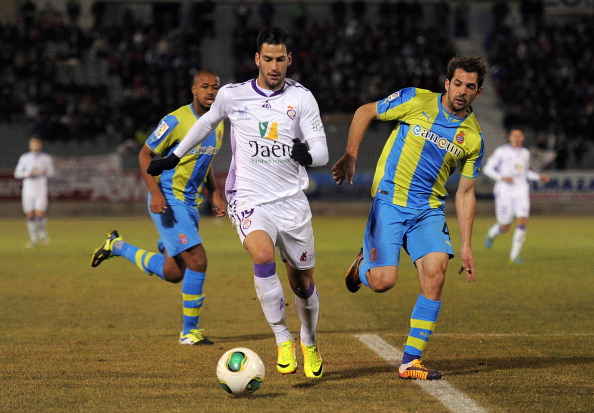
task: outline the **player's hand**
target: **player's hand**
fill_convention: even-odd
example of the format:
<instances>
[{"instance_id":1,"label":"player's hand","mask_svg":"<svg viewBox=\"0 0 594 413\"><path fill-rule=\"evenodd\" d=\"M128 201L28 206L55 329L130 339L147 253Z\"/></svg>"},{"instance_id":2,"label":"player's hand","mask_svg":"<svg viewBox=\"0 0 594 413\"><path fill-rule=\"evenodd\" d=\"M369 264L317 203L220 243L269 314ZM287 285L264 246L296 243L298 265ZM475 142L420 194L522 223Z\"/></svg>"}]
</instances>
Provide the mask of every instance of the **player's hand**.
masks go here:
<instances>
[{"instance_id":1,"label":"player's hand","mask_svg":"<svg viewBox=\"0 0 594 413\"><path fill-rule=\"evenodd\" d=\"M157 214L161 214L165 213L168 208L166 201L164 197L160 191L155 191L151 193L150 202L150 208L151 212Z\"/></svg>"},{"instance_id":2,"label":"player's hand","mask_svg":"<svg viewBox=\"0 0 594 413\"><path fill-rule=\"evenodd\" d=\"M470 248L462 248L460 255L462 260L462 264L458 272L460 275L466 271L466 278L467 282L471 282L476 280L476 275L473 256L472 252Z\"/></svg>"},{"instance_id":3,"label":"player's hand","mask_svg":"<svg viewBox=\"0 0 594 413\"><path fill-rule=\"evenodd\" d=\"M168 157L160 159L152 159L147 169L147 173L153 176L161 175L164 170L170 170L176 167L180 161L179 157L172 153Z\"/></svg>"},{"instance_id":4,"label":"player's hand","mask_svg":"<svg viewBox=\"0 0 594 413\"><path fill-rule=\"evenodd\" d=\"M302 142L296 137L293 141L293 145L292 150L290 155L291 159L297 161L300 165L304 166L308 166L312 164L313 160L311 155L309 152L308 147L306 143Z\"/></svg>"},{"instance_id":5,"label":"player's hand","mask_svg":"<svg viewBox=\"0 0 594 413\"><path fill-rule=\"evenodd\" d=\"M337 185L342 185L346 180L349 184L353 184L352 180L355 173L355 160L351 157L347 155L343 155L335 164L332 168L332 175L333 179Z\"/></svg>"},{"instance_id":6,"label":"player's hand","mask_svg":"<svg viewBox=\"0 0 594 413\"><path fill-rule=\"evenodd\" d=\"M212 203L213 205L212 210L215 214L217 217L221 217L225 216L226 212L226 205L224 201L219 194L216 191L212 193Z\"/></svg>"}]
</instances>

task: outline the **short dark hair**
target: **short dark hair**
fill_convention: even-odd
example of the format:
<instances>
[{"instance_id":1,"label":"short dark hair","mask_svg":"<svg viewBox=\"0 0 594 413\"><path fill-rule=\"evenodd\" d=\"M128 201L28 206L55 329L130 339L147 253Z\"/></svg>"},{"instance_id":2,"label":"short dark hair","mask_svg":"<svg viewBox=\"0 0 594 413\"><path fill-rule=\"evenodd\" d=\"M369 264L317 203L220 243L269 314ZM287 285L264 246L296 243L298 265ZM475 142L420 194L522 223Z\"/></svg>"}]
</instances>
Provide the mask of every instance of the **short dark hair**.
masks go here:
<instances>
[{"instance_id":1,"label":"short dark hair","mask_svg":"<svg viewBox=\"0 0 594 413\"><path fill-rule=\"evenodd\" d=\"M524 126L515 124L514 125L510 125L510 126L508 129L508 135L514 130L518 130L525 134Z\"/></svg>"},{"instance_id":2,"label":"short dark hair","mask_svg":"<svg viewBox=\"0 0 594 413\"><path fill-rule=\"evenodd\" d=\"M289 35L281 28L276 26L272 26L264 29L260 32L257 38L257 52L260 53L263 44L266 43L272 45L285 45L288 53L289 49Z\"/></svg>"},{"instance_id":3,"label":"short dark hair","mask_svg":"<svg viewBox=\"0 0 594 413\"><path fill-rule=\"evenodd\" d=\"M208 75L212 75L218 78L220 77L213 71L209 69L201 69L194 74L193 79L193 83L195 83L198 77L203 74Z\"/></svg>"},{"instance_id":4,"label":"short dark hair","mask_svg":"<svg viewBox=\"0 0 594 413\"><path fill-rule=\"evenodd\" d=\"M451 59L448 63L447 68L447 73L446 75L448 80L452 80L456 69L460 68L469 73L478 73L478 88L482 87L487 71L487 66L486 62L483 57L479 56L474 56L462 57L456 56Z\"/></svg>"}]
</instances>

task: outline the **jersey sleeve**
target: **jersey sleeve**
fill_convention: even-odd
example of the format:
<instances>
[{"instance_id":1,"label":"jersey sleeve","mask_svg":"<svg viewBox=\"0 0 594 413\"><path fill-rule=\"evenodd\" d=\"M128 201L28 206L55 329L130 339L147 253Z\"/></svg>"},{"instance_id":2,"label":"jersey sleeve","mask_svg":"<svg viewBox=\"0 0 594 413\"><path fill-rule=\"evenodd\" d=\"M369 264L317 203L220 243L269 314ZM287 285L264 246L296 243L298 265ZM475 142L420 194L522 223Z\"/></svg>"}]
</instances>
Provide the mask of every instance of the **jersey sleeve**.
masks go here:
<instances>
[{"instance_id":1,"label":"jersey sleeve","mask_svg":"<svg viewBox=\"0 0 594 413\"><path fill-rule=\"evenodd\" d=\"M226 97L229 90L229 84L220 89L214 102L209 110L196 121L182 140L179 145L174 151L174 154L180 158L186 154L189 150L204 141L217 126L227 115L227 106Z\"/></svg>"},{"instance_id":2,"label":"jersey sleeve","mask_svg":"<svg viewBox=\"0 0 594 413\"><path fill-rule=\"evenodd\" d=\"M28 174L26 162L26 157L22 154L19 158L16 168L15 167L14 177L18 179L22 179L26 177L27 177Z\"/></svg>"},{"instance_id":3,"label":"jersey sleeve","mask_svg":"<svg viewBox=\"0 0 594 413\"><path fill-rule=\"evenodd\" d=\"M162 156L166 156L171 147L174 143L172 137L172 132L179 123L179 121L174 115L167 115L161 120L156 128L147 139L146 144L154 153Z\"/></svg>"},{"instance_id":4,"label":"jersey sleeve","mask_svg":"<svg viewBox=\"0 0 594 413\"><path fill-rule=\"evenodd\" d=\"M483 134L479 132L478 137L475 145L471 149L466 157L461 162L461 175L469 179L475 179L478 175L480 171L483 157L484 153L484 141Z\"/></svg>"},{"instance_id":5,"label":"jersey sleeve","mask_svg":"<svg viewBox=\"0 0 594 413\"><path fill-rule=\"evenodd\" d=\"M383 121L400 120L408 113L412 105L414 97L416 96L416 88L406 88L392 94L376 103L376 107L378 119Z\"/></svg>"},{"instance_id":6,"label":"jersey sleeve","mask_svg":"<svg viewBox=\"0 0 594 413\"><path fill-rule=\"evenodd\" d=\"M490 178L498 182L501 178L501 175L498 170L500 162L501 152L501 147L494 150L492 155L488 158L486 163L483 169L483 173Z\"/></svg>"},{"instance_id":7,"label":"jersey sleeve","mask_svg":"<svg viewBox=\"0 0 594 413\"><path fill-rule=\"evenodd\" d=\"M307 93L304 102L304 108L299 120L300 128L302 134L305 140L317 137L325 137L325 132L321 118L318 104L314 97L311 93Z\"/></svg>"}]
</instances>

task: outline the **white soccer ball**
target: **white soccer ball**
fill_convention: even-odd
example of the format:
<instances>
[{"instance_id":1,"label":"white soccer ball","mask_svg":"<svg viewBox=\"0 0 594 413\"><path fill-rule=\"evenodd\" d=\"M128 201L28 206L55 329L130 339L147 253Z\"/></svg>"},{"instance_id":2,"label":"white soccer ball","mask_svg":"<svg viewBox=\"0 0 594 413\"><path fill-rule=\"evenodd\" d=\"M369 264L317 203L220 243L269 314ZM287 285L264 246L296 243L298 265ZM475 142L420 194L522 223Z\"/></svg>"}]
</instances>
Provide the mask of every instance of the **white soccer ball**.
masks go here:
<instances>
[{"instance_id":1,"label":"white soccer ball","mask_svg":"<svg viewBox=\"0 0 594 413\"><path fill-rule=\"evenodd\" d=\"M253 351L247 348L234 348L224 353L219 360L216 371L219 383L224 390L231 394L236 395L244 393L252 393L259 389L265 376L265 368L263 363L259 356Z\"/></svg>"}]
</instances>

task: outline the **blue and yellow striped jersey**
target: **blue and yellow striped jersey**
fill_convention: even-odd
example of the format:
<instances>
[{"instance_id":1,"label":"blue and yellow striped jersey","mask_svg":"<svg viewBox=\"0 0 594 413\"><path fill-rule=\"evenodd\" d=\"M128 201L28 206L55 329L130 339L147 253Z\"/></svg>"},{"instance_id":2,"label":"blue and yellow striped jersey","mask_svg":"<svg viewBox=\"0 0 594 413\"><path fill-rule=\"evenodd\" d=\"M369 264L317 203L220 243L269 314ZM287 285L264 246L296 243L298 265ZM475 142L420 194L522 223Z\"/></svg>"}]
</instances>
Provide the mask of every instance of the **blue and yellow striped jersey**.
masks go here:
<instances>
[{"instance_id":1,"label":"blue and yellow striped jersey","mask_svg":"<svg viewBox=\"0 0 594 413\"><path fill-rule=\"evenodd\" d=\"M201 193L203 185L214 158L221 146L224 132L224 125L222 121L205 141L182 157L177 167L171 170L165 170L158 180L162 192L165 197L174 197L182 201L198 207L202 201ZM195 112L193 106L189 104L181 107L164 117L146 141L146 145L156 154L165 157L172 153L199 117Z\"/></svg>"},{"instance_id":2,"label":"blue and yellow striped jersey","mask_svg":"<svg viewBox=\"0 0 594 413\"><path fill-rule=\"evenodd\" d=\"M443 208L447 194L445 187L447 181L458 166L463 177L474 179L479 172L484 149L483 135L473 112L462 118L455 117L447 112L441 104L441 94L415 88L405 88L376 103L377 117L383 121L397 120L398 124L391 133L384 147L378 162L371 191L372 196L381 198L396 205L418 209L435 208Z\"/></svg>"}]
</instances>

